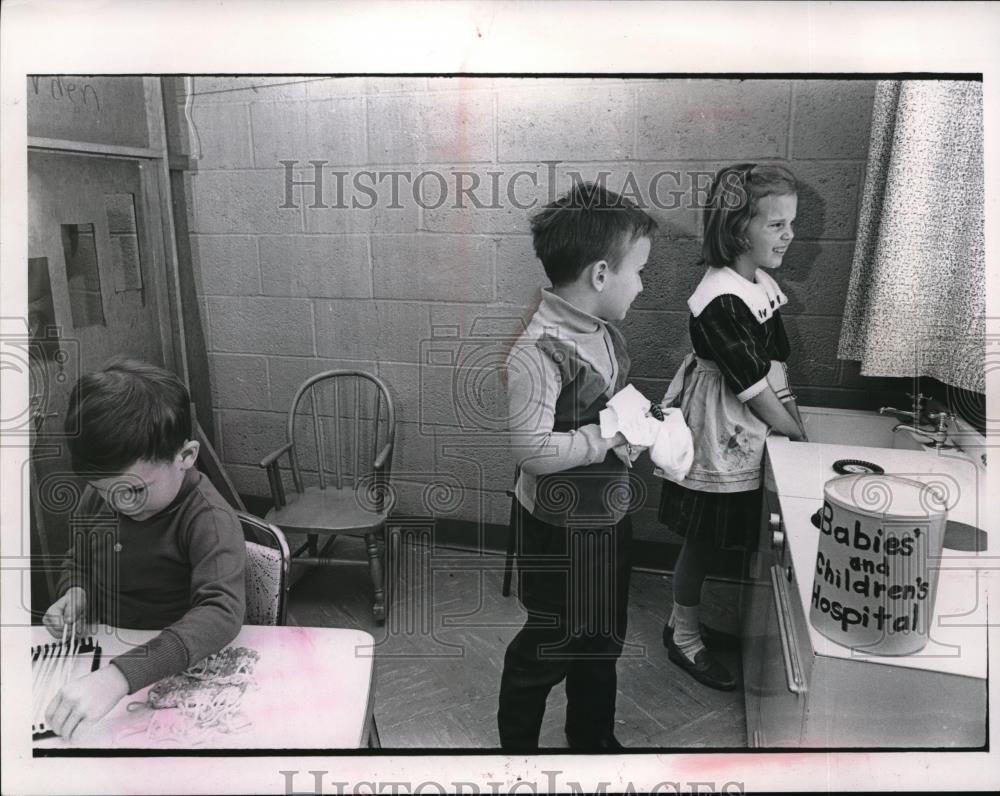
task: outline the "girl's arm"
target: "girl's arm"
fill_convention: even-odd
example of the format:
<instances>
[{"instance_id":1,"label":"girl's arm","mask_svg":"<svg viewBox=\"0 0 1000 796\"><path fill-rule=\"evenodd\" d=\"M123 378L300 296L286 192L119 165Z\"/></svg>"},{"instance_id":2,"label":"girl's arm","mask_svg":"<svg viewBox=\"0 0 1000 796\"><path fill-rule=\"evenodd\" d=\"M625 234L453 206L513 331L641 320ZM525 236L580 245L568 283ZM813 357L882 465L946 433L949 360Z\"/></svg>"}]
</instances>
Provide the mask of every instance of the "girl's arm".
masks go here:
<instances>
[{"instance_id":1,"label":"girl's arm","mask_svg":"<svg viewBox=\"0 0 1000 796\"><path fill-rule=\"evenodd\" d=\"M795 399L784 402L784 406L796 421L800 428L801 434L800 441L808 441L803 421L799 412Z\"/></svg>"},{"instance_id":2,"label":"girl's arm","mask_svg":"<svg viewBox=\"0 0 1000 796\"><path fill-rule=\"evenodd\" d=\"M746 402L755 415L777 432L787 436L794 441L802 441L805 437L800 420L797 419L797 409L794 416L777 397L773 389L768 386Z\"/></svg>"},{"instance_id":3,"label":"girl's arm","mask_svg":"<svg viewBox=\"0 0 1000 796\"><path fill-rule=\"evenodd\" d=\"M791 350L780 311L774 314L776 352L781 363L783 381L787 389L789 378L785 363L790 356ZM783 395L779 390L780 399L785 408L798 424L801 431L801 441L808 441L804 424L798 409L795 395L788 388ZM772 362L772 370L775 363Z\"/></svg>"}]
</instances>

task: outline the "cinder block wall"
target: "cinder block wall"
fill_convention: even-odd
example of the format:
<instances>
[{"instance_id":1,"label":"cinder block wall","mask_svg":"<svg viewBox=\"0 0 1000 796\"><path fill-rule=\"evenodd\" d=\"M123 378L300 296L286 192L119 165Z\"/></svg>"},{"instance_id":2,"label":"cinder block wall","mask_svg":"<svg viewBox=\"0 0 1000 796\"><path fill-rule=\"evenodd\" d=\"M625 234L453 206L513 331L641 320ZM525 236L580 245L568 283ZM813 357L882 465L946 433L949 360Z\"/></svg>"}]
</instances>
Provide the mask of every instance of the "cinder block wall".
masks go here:
<instances>
[{"instance_id":1,"label":"cinder block wall","mask_svg":"<svg viewBox=\"0 0 1000 796\"><path fill-rule=\"evenodd\" d=\"M308 375L333 366L361 367L386 379L399 405L399 430L394 479L402 512L505 524L513 465L502 433L503 401L495 367L506 341L532 309L545 280L527 234L530 209L565 190L575 175L591 180L606 172L607 185L644 201L661 225L642 293L625 324L637 387L659 397L688 346L686 299L698 281L699 215L691 201L717 167L738 160L783 161L802 181L796 242L777 277L791 299L784 315L794 350L789 368L802 404L854 406L871 386L835 355L851 261L875 84L866 81L361 78L196 78L187 124L179 129L174 148L197 156L187 183L192 256L202 304L220 452L241 493L266 496L266 480L254 463L282 442L284 412L297 385ZM636 516L638 538L672 540L654 516L660 487L643 466L648 506Z\"/></svg>"}]
</instances>

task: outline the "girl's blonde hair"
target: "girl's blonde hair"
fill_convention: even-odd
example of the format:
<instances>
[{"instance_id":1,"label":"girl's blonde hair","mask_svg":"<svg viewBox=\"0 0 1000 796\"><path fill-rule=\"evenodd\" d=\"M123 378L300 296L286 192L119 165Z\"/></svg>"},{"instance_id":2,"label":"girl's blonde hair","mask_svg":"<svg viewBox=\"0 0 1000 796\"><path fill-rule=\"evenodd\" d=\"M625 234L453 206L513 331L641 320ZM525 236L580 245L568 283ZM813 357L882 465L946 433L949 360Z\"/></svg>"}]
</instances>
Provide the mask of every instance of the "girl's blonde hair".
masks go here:
<instances>
[{"instance_id":1,"label":"girl's blonde hair","mask_svg":"<svg viewBox=\"0 0 1000 796\"><path fill-rule=\"evenodd\" d=\"M702 249L702 263L715 267L731 266L740 254L747 250L746 229L757 210L760 199L766 196L796 194L798 190L798 184L793 174L787 169L778 165L742 163L725 167L716 174L711 185L708 202L704 209L704 231Z\"/></svg>"}]
</instances>

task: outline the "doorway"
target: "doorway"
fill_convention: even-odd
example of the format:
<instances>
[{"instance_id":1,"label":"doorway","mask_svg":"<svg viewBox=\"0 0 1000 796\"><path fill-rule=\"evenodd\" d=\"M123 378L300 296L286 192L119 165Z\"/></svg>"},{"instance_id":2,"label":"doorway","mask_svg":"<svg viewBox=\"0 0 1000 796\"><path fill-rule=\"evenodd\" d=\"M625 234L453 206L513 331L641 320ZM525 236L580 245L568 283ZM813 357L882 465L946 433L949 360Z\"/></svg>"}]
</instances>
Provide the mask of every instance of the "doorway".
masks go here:
<instances>
[{"instance_id":1,"label":"doorway","mask_svg":"<svg viewBox=\"0 0 1000 796\"><path fill-rule=\"evenodd\" d=\"M31 409L34 434L30 461L32 591L32 620L37 622L54 597L60 559L70 545L69 518L84 485L72 472L66 442L75 430L64 427L69 395L80 374L97 369L113 356L125 355L173 369L173 341L161 205L169 197L161 197L156 160L28 148L28 259Z\"/></svg>"}]
</instances>

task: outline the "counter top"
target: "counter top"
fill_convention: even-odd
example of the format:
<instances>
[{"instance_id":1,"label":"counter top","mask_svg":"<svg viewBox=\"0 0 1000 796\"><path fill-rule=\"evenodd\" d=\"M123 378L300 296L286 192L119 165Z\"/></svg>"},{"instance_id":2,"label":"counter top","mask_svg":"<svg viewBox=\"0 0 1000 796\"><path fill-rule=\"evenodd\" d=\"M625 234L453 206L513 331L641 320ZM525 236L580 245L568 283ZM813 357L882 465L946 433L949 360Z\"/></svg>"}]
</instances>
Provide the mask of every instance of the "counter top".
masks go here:
<instances>
[{"instance_id":1,"label":"counter top","mask_svg":"<svg viewBox=\"0 0 1000 796\"><path fill-rule=\"evenodd\" d=\"M812 585L820 532L809 519L822 506L824 483L837 475L831 464L840 459L863 459L880 465L889 473L939 485L945 494L951 520L968 523L989 530L988 513L992 511L986 500L984 472L969 458L958 452L913 451L828 444L798 443L776 436L768 438L767 452L772 483L768 485L779 494L786 542L799 585L798 594L805 616L809 616ZM939 564L940 572L928 645L922 650L907 656L878 656L862 653L827 639L808 623L812 649L819 655L855 660L861 663L907 667L986 679L987 669L987 621L986 602L987 580L997 563L995 550L973 553L944 549Z\"/></svg>"}]
</instances>

